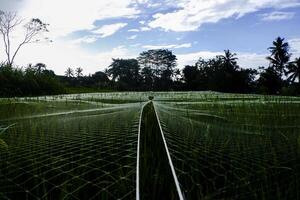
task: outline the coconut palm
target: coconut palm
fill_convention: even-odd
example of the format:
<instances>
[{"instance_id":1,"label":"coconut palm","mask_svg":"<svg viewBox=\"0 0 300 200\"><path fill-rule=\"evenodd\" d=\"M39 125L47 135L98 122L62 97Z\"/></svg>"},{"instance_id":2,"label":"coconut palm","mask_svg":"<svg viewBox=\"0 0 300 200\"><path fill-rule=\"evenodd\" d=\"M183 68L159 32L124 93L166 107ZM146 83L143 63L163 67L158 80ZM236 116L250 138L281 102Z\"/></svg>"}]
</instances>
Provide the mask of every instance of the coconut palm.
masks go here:
<instances>
[{"instance_id":1,"label":"coconut palm","mask_svg":"<svg viewBox=\"0 0 300 200\"><path fill-rule=\"evenodd\" d=\"M73 77L74 76L74 72L72 68L68 67L70 68L67 68L66 72L65 70L65 75L68 77Z\"/></svg>"},{"instance_id":2,"label":"coconut palm","mask_svg":"<svg viewBox=\"0 0 300 200\"><path fill-rule=\"evenodd\" d=\"M221 55L220 58L222 61L225 67L229 69L236 69L237 67L237 62L238 58L235 56L238 54L230 52L230 50L224 50L225 54L226 55Z\"/></svg>"},{"instance_id":3,"label":"coconut palm","mask_svg":"<svg viewBox=\"0 0 300 200\"><path fill-rule=\"evenodd\" d=\"M275 41L273 41L273 46L268 48L271 54L272 55L267 57L267 58L270 62L270 67L274 68L280 74L282 74L286 65L287 64L289 60L291 55L288 53L289 49L289 44L286 42L283 41L286 39L278 37L277 37Z\"/></svg>"},{"instance_id":4,"label":"coconut palm","mask_svg":"<svg viewBox=\"0 0 300 200\"><path fill-rule=\"evenodd\" d=\"M82 71L83 73L83 69L81 67L77 67L79 68L76 68L76 74L77 78L81 77L83 75Z\"/></svg>"},{"instance_id":5,"label":"coconut palm","mask_svg":"<svg viewBox=\"0 0 300 200\"><path fill-rule=\"evenodd\" d=\"M298 58L296 58L295 61L291 62L287 65L287 71L285 73L288 77L288 81L295 82L296 79L298 79L298 83L300 83L300 57Z\"/></svg>"}]
</instances>

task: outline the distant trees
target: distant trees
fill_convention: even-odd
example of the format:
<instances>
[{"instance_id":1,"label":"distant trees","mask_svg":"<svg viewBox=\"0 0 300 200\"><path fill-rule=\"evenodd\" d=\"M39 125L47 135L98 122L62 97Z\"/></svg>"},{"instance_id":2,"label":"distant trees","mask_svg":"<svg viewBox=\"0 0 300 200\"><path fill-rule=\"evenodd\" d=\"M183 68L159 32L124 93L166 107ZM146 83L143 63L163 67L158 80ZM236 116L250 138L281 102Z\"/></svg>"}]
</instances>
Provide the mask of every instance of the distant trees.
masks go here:
<instances>
[{"instance_id":1,"label":"distant trees","mask_svg":"<svg viewBox=\"0 0 300 200\"><path fill-rule=\"evenodd\" d=\"M150 86L153 89L164 90L168 90L172 84L172 79L174 76L174 72L175 68L177 65L177 60L176 56L172 53L172 51L165 49L159 49L155 50L149 50L141 53L137 59L142 68L142 77L144 85Z\"/></svg>"},{"instance_id":2,"label":"distant trees","mask_svg":"<svg viewBox=\"0 0 300 200\"><path fill-rule=\"evenodd\" d=\"M299 68L297 64L297 58L294 62L290 62L291 55L289 52L289 45L284 38L278 37L273 41L273 45L270 47L268 49L271 55L266 58L270 61L269 68L263 68L257 81L258 89L259 92L269 94L275 94L286 93L286 95L293 94L297 93L297 89L299 92L299 86L294 86L290 85L299 77ZM287 90L287 88L292 88L292 90L288 90L288 92L282 90L284 89ZM284 80L283 74L287 76L286 80Z\"/></svg>"},{"instance_id":3,"label":"distant trees","mask_svg":"<svg viewBox=\"0 0 300 200\"><path fill-rule=\"evenodd\" d=\"M82 74L83 70L81 67L77 67L79 68L76 68L75 73L77 78L79 78L83 76L83 72Z\"/></svg>"},{"instance_id":4,"label":"distant trees","mask_svg":"<svg viewBox=\"0 0 300 200\"><path fill-rule=\"evenodd\" d=\"M37 73L40 74L45 70L46 70L46 65L43 63L38 63L33 67L35 68Z\"/></svg>"},{"instance_id":5,"label":"distant trees","mask_svg":"<svg viewBox=\"0 0 300 200\"><path fill-rule=\"evenodd\" d=\"M235 53L231 53L229 50L225 50L223 55L219 55L214 58L210 59L206 61L201 58L196 62L194 66L185 66L183 70L183 79L186 84L186 90L211 90L225 92L239 92L241 93L246 92L250 92L253 90L256 71L251 69L241 69L237 64L237 58Z\"/></svg>"},{"instance_id":6,"label":"distant trees","mask_svg":"<svg viewBox=\"0 0 300 200\"><path fill-rule=\"evenodd\" d=\"M30 65L24 70L16 68L10 67L12 66L6 64L0 66L0 97L28 96L39 95L43 95L60 94L65 93L64 87L58 80L56 76L53 71L44 69L45 70L40 70L37 67Z\"/></svg>"},{"instance_id":7,"label":"distant trees","mask_svg":"<svg viewBox=\"0 0 300 200\"><path fill-rule=\"evenodd\" d=\"M65 72L65 76L69 78L74 77L74 70L72 68L68 67Z\"/></svg>"},{"instance_id":8,"label":"distant trees","mask_svg":"<svg viewBox=\"0 0 300 200\"><path fill-rule=\"evenodd\" d=\"M270 94L274 95L275 94L279 94L280 91L283 86L283 81L281 77L275 69L271 67L267 67L269 68L262 68L261 71L259 78L257 81L258 91L260 93L266 94Z\"/></svg>"},{"instance_id":9,"label":"distant trees","mask_svg":"<svg viewBox=\"0 0 300 200\"><path fill-rule=\"evenodd\" d=\"M24 70L12 67L8 64L2 64L0 67L0 96L17 96L30 95L53 94L62 93L66 91L78 92L83 91L90 92L108 90L118 90L147 91L151 90L156 91L181 90L204 91L209 90L214 91L236 93L256 93L278 95L276 94L289 95L300 95L300 57L290 62L289 44L282 38L278 37L268 49L271 55L267 57L270 63L267 68L261 67L257 70L249 68L241 68L238 64L238 55L228 50L224 50L224 54L218 55L213 58L206 60L199 58L197 62L191 65L184 66L181 71L177 66L177 59L171 50L163 49L149 50L141 53L137 58L127 59L113 59L111 63L104 72L100 71L84 77L82 68L78 67L74 70L70 67L66 69L65 76L58 76L52 71L47 69L46 65L42 63L38 63L34 65L30 65Z\"/></svg>"},{"instance_id":10,"label":"distant trees","mask_svg":"<svg viewBox=\"0 0 300 200\"><path fill-rule=\"evenodd\" d=\"M112 78L112 80L116 82L119 89L125 89L129 88L133 90L136 90L141 82L141 77L139 73L140 69L140 67L137 60L135 59L113 59L113 61L106 71L107 75Z\"/></svg>"},{"instance_id":11,"label":"distant trees","mask_svg":"<svg viewBox=\"0 0 300 200\"><path fill-rule=\"evenodd\" d=\"M40 40L41 33L45 32L49 32L47 28L48 24L43 23L40 19L36 18L32 19L24 26L25 30L24 36L23 38L17 46L15 50L12 50L12 33L15 29L16 27L22 23L22 19L18 17L16 12L5 12L0 10L0 33L2 37L4 44L5 53L7 57L6 61L5 62L8 66L12 66L13 63L18 53L23 46L30 43L39 42ZM49 38L44 38L47 39Z\"/></svg>"}]
</instances>

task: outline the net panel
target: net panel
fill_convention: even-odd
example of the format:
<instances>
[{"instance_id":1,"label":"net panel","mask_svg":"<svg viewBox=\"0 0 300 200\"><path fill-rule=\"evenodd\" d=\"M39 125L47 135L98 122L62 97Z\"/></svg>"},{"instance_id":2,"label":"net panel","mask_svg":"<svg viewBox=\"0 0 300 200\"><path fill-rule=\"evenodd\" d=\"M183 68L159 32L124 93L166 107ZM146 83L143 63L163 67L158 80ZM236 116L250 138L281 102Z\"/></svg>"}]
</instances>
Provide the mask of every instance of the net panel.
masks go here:
<instances>
[{"instance_id":1,"label":"net panel","mask_svg":"<svg viewBox=\"0 0 300 200\"><path fill-rule=\"evenodd\" d=\"M299 146L300 124L299 104L261 104L248 102L244 104L230 102L230 104L219 103L167 103L156 103L163 129L180 184L187 199L300 199L299 187L300 161Z\"/></svg>"},{"instance_id":2,"label":"net panel","mask_svg":"<svg viewBox=\"0 0 300 200\"><path fill-rule=\"evenodd\" d=\"M10 128L1 138L7 144L8 149L1 148L0 173L0 199L135 199L136 156L138 125L141 104L132 104L128 106L112 108L104 111L97 109L98 110L62 115L20 119L18 120L16 125ZM4 123L11 123L9 120Z\"/></svg>"}]
</instances>

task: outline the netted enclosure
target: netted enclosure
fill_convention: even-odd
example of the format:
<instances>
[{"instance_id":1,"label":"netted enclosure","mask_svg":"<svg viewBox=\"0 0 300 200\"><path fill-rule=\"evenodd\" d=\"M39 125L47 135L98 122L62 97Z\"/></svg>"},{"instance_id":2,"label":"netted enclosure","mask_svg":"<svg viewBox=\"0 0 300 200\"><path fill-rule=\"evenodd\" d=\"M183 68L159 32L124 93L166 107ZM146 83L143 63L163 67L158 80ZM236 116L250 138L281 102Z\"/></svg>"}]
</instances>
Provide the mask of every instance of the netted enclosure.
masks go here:
<instances>
[{"instance_id":1,"label":"netted enclosure","mask_svg":"<svg viewBox=\"0 0 300 200\"><path fill-rule=\"evenodd\" d=\"M198 102L160 102L155 105L160 116L163 129L182 189L187 199L300 199L300 194L300 153L300 146L299 142L300 136L300 104L283 102L279 103L250 101L226 101L224 99L212 102L208 101Z\"/></svg>"},{"instance_id":2,"label":"netted enclosure","mask_svg":"<svg viewBox=\"0 0 300 200\"><path fill-rule=\"evenodd\" d=\"M0 199L135 199L136 177L137 137L141 104L137 103L119 106L106 106L106 108L84 108L62 112L53 112L46 114L30 115L16 118L2 120L2 124L16 123L1 136L2 143L0 158ZM7 148L4 148L4 141Z\"/></svg>"},{"instance_id":3,"label":"netted enclosure","mask_svg":"<svg viewBox=\"0 0 300 200\"><path fill-rule=\"evenodd\" d=\"M262 199L271 200L300 199L300 98L229 94L209 92L125 92L123 93L105 93L7 99L0 99L0 199L18 200L23 199L45 199L50 200L73 199L83 200L88 199L172 199Z\"/></svg>"}]
</instances>

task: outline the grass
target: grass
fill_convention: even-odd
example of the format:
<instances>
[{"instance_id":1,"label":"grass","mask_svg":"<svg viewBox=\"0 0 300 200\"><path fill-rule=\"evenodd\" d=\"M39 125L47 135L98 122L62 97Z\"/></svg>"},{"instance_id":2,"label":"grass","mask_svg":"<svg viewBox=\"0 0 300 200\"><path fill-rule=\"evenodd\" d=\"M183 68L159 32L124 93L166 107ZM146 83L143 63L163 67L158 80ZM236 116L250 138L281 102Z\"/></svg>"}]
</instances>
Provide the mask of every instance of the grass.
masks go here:
<instances>
[{"instance_id":1,"label":"grass","mask_svg":"<svg viewBox=\"0 0 300 200\"><path fill-rule=\"evenodd\" d=\"M136 186L137 142L140 116L142 107L151 97L159 117L181 189L187 199L300 199L300 130L300 98L271 96L228 94L208 92L113 92L111 93L95 93L4 99L0 99L0 127L7 127L12 124L16 124L5 130L5 134L0 135L0 199L134 199ZM170 169L152 102L143 109L140 139L140 199L178 199Z\"/></svg>"},{"instance_id":2,"label":"grass","mask_svg":"<svg viewBox=\"0 0 300 200\"><path fill-rule=\"evenodd\" d=\"M176 188L175 186L164 145L152 102L149 102L145 107L143 111L141 131L140 160L140 195L141 199L178 199Z\"/></svg>"},{"instance_id":3,"label":"grass","mask_svg":"<svg viewBox=\"0 0 300 200\"><path fill-rule=\"evenodd\" d=\"M226 102L222 99L213 103L202 102L190 104L161 102L157 104L170 150L178 176L179 180L188 199L299 199L299 175L300 170L299 159L299 147L297 143L300 133L300 115L298 111L300 107L299 103L286 102L286 99L266 102L260 98L261 102L256 100L252 101L236 99L236 102Z\"/></svg>"}]
</instances>

